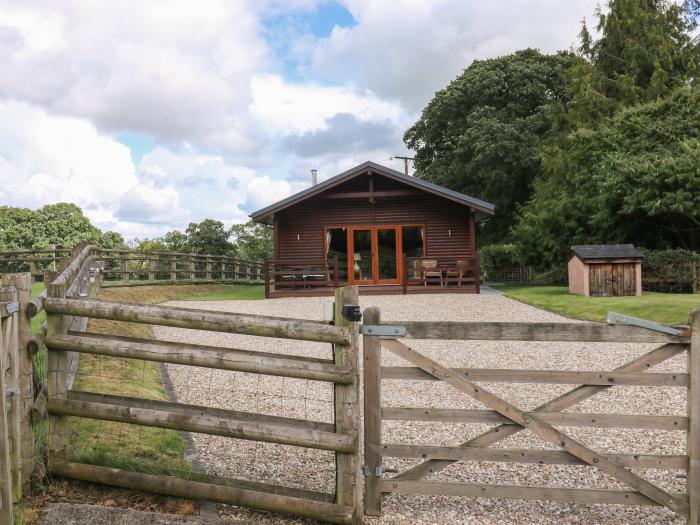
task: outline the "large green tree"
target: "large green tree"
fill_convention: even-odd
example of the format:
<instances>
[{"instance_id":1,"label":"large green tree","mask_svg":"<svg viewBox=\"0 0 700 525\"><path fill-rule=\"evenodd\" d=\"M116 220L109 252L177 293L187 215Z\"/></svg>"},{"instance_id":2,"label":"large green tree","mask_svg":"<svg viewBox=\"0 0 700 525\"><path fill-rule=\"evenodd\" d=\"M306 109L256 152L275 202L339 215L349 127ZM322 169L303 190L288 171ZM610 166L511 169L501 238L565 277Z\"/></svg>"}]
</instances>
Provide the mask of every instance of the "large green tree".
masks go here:
<instances>
[{"instance_id":1,"label":"large green tree","mask_svg":"<svg viewBox=\"0 0 700 525\"><path fill-rule=\"evenodd\" d=\"M651 248L677 247L700 250L700 88L684 87L676 90L672 96L620 111L594 129L582 128L568 135L544 160L548 176L539 182L532 200L525 207L512 235L531 263L541 266L563 264L572 244L617 242L632 243Z\"/></svg>"},{"instance_id":2,"label":"large green tree","mask_svg":"<svg viewBox=\"0 0 700 525\"><path fill-rule=\"evenodd\" d=\"M272 257L273 247L273 232L270 226L250 221L246 223L232 225L230 232L233 238L234 249L236 256L249 260L258 261L262 260L267 257Z\"/></svg>"},{"instance_id":3,"label":"large green tree","mask_svg":"<svg viewBox=\"0 0 700 525\"><path fill-rule=\"evenodd\" d=\"M444 89L438 92L423 111L421 117L405 134L404 139L408 147L415 150L415 163L417 176L491 202L497 206L496 215L486 226L482 240L500 240L506 236L518 206L530 197L534 180L540 170L539 147L552 131L555 108L568 102L566 71L578 59L570 54L545 55L534 49L527 49L502 57L474 62Z\"/></svg>"},{"instance_id":4,"label":"large green tree","mask_svg":"<svg viewBox=\"0 0 700 525\"><path fill-rule=\"evenodd\" d=\"M58 245L70 247L82 241L88 241L109 248L116 248L124 246L124 240L121 235L115 232L102 232L90 222L79 207L74 204L66 203L58 203L45 206L37 210L0 206L0 249L25 249L54 247Z\"/></svg>"},{"instance_id":5,"label":"large green tree","mask_svg":"<svg viewBox=\"0 0 700 525\"><path fill-rule=\"evenodd\" d=\"M698 169L700 99L695 77L700 61L697 42L689 36L695 26L696 0L682 4L653 0L611 0L607 14L598 13L599 40L593 40L584 24L581 34L581 56L569 73L573 98L563 113L564 131L541 148L543 171L531 200L523 206L512 236L531 264L544 267L563 264L571 244L609 242L630 242L652 248L669 247L700 248L700 173Z\"/></svg>"},{"instance_id":6,"label":"large green tree","mask_svg":"<svg viewBox=\"0 0 700 525\"><path fill-rule=\"evenodd\" d=\"M190 223L184 232L187 237L187 244L191 252L199 254L218 255L223 255L229 253L233 247L229 241L230 232L225 229L224 224L220 221L212 219L205 219L199 223Z\"/></svg>"}]
</instances>

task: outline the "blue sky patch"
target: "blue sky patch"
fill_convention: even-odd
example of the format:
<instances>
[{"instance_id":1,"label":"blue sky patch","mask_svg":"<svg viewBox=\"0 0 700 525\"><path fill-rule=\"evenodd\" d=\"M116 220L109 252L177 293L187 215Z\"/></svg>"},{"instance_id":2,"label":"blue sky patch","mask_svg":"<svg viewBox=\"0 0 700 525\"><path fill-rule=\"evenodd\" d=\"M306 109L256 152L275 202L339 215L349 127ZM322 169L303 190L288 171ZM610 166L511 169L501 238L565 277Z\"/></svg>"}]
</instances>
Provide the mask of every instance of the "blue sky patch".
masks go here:
<instances>
[{"instance_id":1,"label":"blue sky patch","mask_svg":"<svg viewBox=\"0 0 700 525\"><path fill-rule=\"evenodd\" d=\"M145 154L153 150L156 146L155 141L148 135L140 133L128 132L116 134L115 139L119 142L127 146L131 150L132 160L137 165Z\"/></svg>"}]
</instances>

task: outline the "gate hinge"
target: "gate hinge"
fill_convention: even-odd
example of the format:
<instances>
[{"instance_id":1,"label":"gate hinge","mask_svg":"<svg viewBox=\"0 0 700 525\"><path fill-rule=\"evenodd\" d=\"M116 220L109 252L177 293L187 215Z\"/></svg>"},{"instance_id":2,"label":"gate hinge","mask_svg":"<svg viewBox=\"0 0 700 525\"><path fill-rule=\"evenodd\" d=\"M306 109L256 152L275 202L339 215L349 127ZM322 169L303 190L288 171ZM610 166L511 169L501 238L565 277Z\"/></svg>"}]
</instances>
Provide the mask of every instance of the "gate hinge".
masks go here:
<instances>
[{"instance_id":1,"label":"gate hinge","mask_svg":"<svg viewBox=\"0 0 700 525\"><path fill-rule=\"evenodd\" d=\"M618 325L622 324L636 326L676 336L682 336L683 332L679 329L651 321L622 314L610 311L607 316L607 323L613 325Z\"/></svg>"},{"instance_id":2,"label":"gate hinge","mask_svg":"<svg viewBox=\"0 0 700 525\"><path fill-rule=\"evenodd\" d=\"M382 464L375 468L375 471L374 476L378 478L382 478L384 471L384 465ZM370 471L369 466L365 464L362 468L363 469L363 473L366 477L370 475Z\"/></svg>"},{"instance_id":3,"label":"gate hinge","mask_svg":"<svg viewBox=\"0 0 700 525\"><path fill-rule=\"evenodd\" d=\"M404 326L392 325L366 325L362 324L360 327L360 333L364 335L377 336L402 337L406 335L406 329Z\"/></svg>"}]
</instances>

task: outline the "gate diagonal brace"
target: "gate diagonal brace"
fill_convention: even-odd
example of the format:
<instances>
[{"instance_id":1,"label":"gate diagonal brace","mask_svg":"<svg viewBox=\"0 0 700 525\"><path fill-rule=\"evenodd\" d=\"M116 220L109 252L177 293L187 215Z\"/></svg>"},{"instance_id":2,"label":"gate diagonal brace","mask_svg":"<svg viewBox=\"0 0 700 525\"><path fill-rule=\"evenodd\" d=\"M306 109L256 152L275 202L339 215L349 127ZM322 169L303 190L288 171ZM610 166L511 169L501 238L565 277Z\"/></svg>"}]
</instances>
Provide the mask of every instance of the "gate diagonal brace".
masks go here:
<instances>
[{"instance_id":1,"label":"gate diagonal brace","mask_svg":"<svg viewBox=\"0 0 700 525\"><path fill-rule=\"evenodd\" d=\"M598 453L536 417L534 413L526 413L515 406L473 383L452 370L425 356L396 340L384 341L383 345L397 355L440 380L465 393L509 419L514 423L531 431L543 439L558 446L589 465L594 466L609 475L625 483L648 498L686 517L690 514L688 503L672 495L612 460Z\"/></svg>"}]
</instances>

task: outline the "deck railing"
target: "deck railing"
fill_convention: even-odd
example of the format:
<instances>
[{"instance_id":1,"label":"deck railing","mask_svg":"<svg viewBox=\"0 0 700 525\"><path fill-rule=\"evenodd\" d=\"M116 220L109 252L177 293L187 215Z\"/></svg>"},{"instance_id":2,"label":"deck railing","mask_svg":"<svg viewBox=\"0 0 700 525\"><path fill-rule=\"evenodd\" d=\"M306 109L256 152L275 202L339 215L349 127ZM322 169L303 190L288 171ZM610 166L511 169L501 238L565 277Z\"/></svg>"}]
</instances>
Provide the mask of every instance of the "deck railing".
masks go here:
<instances>
[{"instance_id":1,"label":"deck railing","mask_svg":"<svg viewBox=\"0 0 700 525\"><path fill-rule=\"evenodd\" d=\"M339 286L338 257L326 259L305 259L273 260L265 259L264 265L265 283L265 295L269 298L270 291L277 290L293 291L327 287L333 289Z\"/></svg>"},{"instance_id":2,"label":"deck railing","mask_svg":"<svg viewBox=\"0 0 700 525\"><path fill-rule=\"evenodd\" d=\"M426 256L422 257L404 257L403 286L405 295L409 286L422 286L427 287L431 286L448 287L476 287L477 293L479 288L479 265L478 256L450 257L443 257Z\"/></svg>"}]
</instances>

